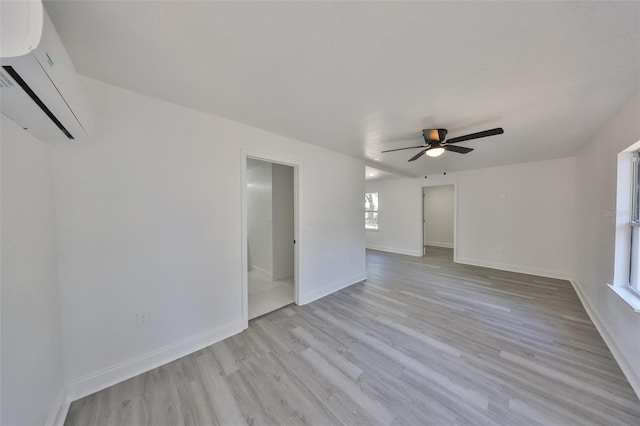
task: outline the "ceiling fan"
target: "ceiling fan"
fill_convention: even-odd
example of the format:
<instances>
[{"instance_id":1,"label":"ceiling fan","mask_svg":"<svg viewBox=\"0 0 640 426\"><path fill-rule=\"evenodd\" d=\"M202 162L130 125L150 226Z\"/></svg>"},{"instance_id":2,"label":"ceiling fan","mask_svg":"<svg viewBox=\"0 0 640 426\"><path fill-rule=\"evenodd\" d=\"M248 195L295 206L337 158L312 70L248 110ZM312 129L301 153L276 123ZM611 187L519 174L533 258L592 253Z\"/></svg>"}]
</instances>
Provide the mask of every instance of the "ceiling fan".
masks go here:
<instances>
[{"instance_id":1,"label":"ceiling fan","mask_svg":"<svg viewBox=\"0 0 640 426\"><path fill-rule=\"evenodd\" d=\"M425 143L424 145L387 150L380 152L383 153L411 149L424 148L417 154L408 160L409 162L414 161L421 157L425 154L431 157L437 157L444 153L444 150L464 154L466 154L474 150L470 148L451 145L456 143L495 135L503 134L504 130L500 128L491 129L445 140L447 133L447 129L426 129L422 130Z\"/></svg>"}]
</instances>

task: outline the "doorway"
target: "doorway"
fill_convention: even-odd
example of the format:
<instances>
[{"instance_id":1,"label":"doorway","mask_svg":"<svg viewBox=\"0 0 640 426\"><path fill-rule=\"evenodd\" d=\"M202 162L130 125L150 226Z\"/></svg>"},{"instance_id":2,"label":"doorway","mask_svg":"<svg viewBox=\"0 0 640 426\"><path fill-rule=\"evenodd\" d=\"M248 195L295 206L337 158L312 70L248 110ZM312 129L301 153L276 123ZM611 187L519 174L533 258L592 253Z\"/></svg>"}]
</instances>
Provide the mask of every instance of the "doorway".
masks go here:
<instances>
[{"instance_id":1,"label":"doorway","mask_svg":"<svg viewBox=\"0 0 640 426\"><path fill-rule=\"evenodd\" d=\"M246 248L246 292L246 317L247 321L258 317L293 303L296 295L295 270L296 257L295 250L295 239L296 217L295 201L296 175L294 167L262 159L247 157L246 162L245 212Z\"/></svg>"},{"instance_id":2,"label":"doorway","mask_svg":"<svg viewBox=\"0 0 640 426\"><path fill-rule=\"evenodd\" d=\"M455 215L456 207L455 198L456 189L454 184L442 185L423 187L423 256L449 260L453 262L455 245Z\"/></svg>"}]
</instances>

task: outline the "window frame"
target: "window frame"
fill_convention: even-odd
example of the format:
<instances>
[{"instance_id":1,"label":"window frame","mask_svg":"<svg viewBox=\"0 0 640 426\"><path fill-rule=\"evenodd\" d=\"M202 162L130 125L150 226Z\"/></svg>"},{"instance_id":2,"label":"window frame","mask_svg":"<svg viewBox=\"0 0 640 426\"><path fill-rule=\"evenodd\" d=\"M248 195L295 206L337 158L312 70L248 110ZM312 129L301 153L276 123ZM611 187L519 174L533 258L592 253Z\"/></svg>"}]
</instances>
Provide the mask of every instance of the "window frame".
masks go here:
<instances>
[{"instance_id":1,"label":"window frame","mask_svg":"<svg viewBox=\"0 0 640 426\"><path fill-rule=\"evenodd\" d=\"M373 227L367 226L367 222L366 218L368 213L375 213L379 219L379 192L365 192L365 203L364 207L365 219L365 230L368 231L378 231L379 229L379 224L377 224L375 228ZM367 195L370 194L375 194L376 203L375 210L369 209L367 209Z\"/></svg>"},{"instance_id":2,"label":"window frame","mask_svg":"<svg viewBox=\"0 0 640 426\"><path fill-rule=\"evenodd\" d=\"M631 208L629 225L630 229L629 244L629 275L627 285L628 289L640 297L640 263L634 267L634 258L638 259L640 256L634 256L634 246L640 245L640 237L638 241L634 241L634 230L640 235L640 207L639 209L640 195L639 193L640 189L640 152L636 151L632 153L631 178Z\"/></svg>"},{"instance_id":3,"label":"window frame","mask_svg":"<svg viewBox=\"0 0 640 426\"><path fill-rule=\"evenodd\" d=\"M633 287L632 279L634 272L638 282L635 284L640 286L640 252L635 254L636 263L634 268L634 261L633 244L635 239L636 251L640 251L640 181L640 140L617 154L616 202L614 210L605 210L604 215L615 220L615 236L613 281L606 285L629 306L635 313L640 314L640 292ZM633 239L634 230L636 230L636 238Z\"/></svg>"}]
</instances>

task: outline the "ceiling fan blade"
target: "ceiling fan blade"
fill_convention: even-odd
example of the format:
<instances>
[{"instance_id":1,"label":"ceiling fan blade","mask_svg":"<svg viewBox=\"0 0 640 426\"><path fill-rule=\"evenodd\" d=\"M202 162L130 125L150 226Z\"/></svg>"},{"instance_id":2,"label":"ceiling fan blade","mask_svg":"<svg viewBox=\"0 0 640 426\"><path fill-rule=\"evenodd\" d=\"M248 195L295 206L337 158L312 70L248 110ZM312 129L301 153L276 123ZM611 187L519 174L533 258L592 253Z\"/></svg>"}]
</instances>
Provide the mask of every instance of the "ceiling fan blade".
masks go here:
<instances>
[{"instance_id":1,"label":"ceiling fan blade","mask_svg":"<svg viewBox=\"0 0 640 426\"><path fill-rule=\"evenodd\" d=\"M483 131L462 136L458 137L452 138L446 141L447 144L452 143L456 143L469 140L486 137L496 135L503 134L504 130L501 128L495 128L489 130Z\"/></svg>"},{"instance_id":2,"label":"ceiling fan blade","mask_svg":"<svg viewBox=\"0 0 640 426\"><path fill-rule=\"evenodd\" d=\"M411 162L416 160L421 157L425 154L427 150L426 149L421 151L410 159L407 161Z\"/></svg>"},{"instance_id":3,"label":"ceiling fan blade","mask_svg":"<svg viewBox=\"0 0 640 426\"><path fill-rule=\"evenodd\" d=\"M466 154L472 151L474 149L465 147L450 145L452 146L446 145L443 147L448 151L456 152L457 153Z\"/></svg>"},{"instance_id":4,"label":"ceiling fan blade","mask_svg":"<svg viewBox=\"0 0 640 426\"><path fill-rule=\"evenodd\" d=\"M390 152L403 150L421 148L426 148L429 146L423 145L421 146L409 147L394 149L387 150L381 151L381 153L385 153Z\"/></svg>"}]
</instances>

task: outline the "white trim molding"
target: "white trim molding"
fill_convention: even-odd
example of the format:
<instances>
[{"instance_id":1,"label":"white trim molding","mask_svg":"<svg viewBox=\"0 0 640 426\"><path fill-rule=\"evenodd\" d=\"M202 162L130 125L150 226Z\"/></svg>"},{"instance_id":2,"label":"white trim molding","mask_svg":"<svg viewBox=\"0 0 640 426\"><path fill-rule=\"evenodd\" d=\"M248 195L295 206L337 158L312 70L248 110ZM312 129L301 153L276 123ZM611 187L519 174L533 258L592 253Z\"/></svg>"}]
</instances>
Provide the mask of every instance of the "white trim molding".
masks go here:
<instances>
[{"instance_id":1,"label":"white trim molding","mask_svg":"<svg viewBox=\"0 0 640 426\"><path fill-rule=\"evenodd\" d=\"M291 277L294 277L295 273L296 272L292 269L287 269L289 270L278 271L274 271L273 274L272 280L279 280Z\"/></svg>"},{"instance_id":2,"label":"white trim molding","mask_svg":"<svg viewBox=\"0 0 640 426\"><path fill-rule=\"evenodd\" d=\"M241 319L225 324L225 325L201 332L183 340L157 349L111 366L68 383L67 388L67 400L73 401L163 365L185 356L239 333L244 329Z\"/></svg>"},{"instance_id":3,"label":"white trim molding","mask_svg":"<svg viewBox=\"0 0 640 426\"><path fill-rule=\"evenodd\" d=\"M342 279L338 281L322 287L313 289L307 292L301 296L300 305L304 305L312 302L321 298L329 295L335 292L367 279L366 274L352 276L346 279Z\"/></svg>"},{"instance_id":4,"label":"white trim molding","mask_svg":"<svg viewBox=\"0 0 640 426\"><path fill-rule=\"evenodd\" d=\"M256 265L251 264L248 269L248 271L252 271L255 272L262 277L270 281L274 280L274 276L273 272L263 268Z\"/></svg>"},{"instance_id":5,"label":"white trim molding","mask_svg":"<svg viewBox=\"0 0 640 426\"><path fill-rule=\"evenodd\" d=\"M413 256L418 257L422 257L423 255L422 249L416 251L389 247L383 246L379 246L367 244L365 249L368 249L380 251L397 254Z\"/></svg>"},{"instance_id":6,"label":"white trim molding","mask_svg":"<svg viewBox=\"0 0 640 426\"><path fill-rule=\"evenodd\" d=\"M452 243L443 242L433 241L424 241L424 245L429 246L441 247L446 248L454 248L454 244Z\"/></svg>"},{"instance_id":7,"label":"white trim molding","mask_svg":"<svg viewBox=\"0 0 640 426\"><path fill-rule=\"evenodd\" d=\"M477 266L506 271L557 279L570 280L569 274L567 272L543 269L541 268L530 267L522 265L515 265L496 262L490 262L482 260L459 257L454 259L455 263Z\"/></svg>"},{"instance_id":8,"label":"white trim molding","mask_svg":"<svg viewBox=\"0 0 640 426\"><path fill-rule=\"evenodd\" d=\"M71 402L68 397L66 388L60 390L51 408L51 410L47 418L45 425L48 426L63 426L68 412L69 408Z\"/></svg>"},{"instance_id":9,"label":"white trim molding","mask_svg":"<svg viewBox=\"0 0 640 426\"><path fill-rule=\"evenodd\" d=\"M571 280L570 281L589 317L593 323L617 362L628 381L638 397L640 397L640 377L624 354L615 336L610 330L606 323L602 319L593 306L577 281Z\"/></svg>"},{"instance_id":10,"label":"white trim molding","mask_svg":"<svg viewBox=\"0 0 640 426\"><path fill-rule=\"evenodd\" d=\"M607 285L612 290L629 305L634 312L640 313L640 296L627 286L625 285Z\"/></svg>"}]
</instances>

